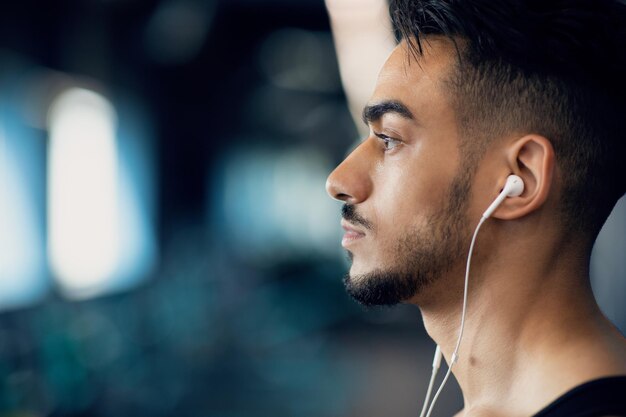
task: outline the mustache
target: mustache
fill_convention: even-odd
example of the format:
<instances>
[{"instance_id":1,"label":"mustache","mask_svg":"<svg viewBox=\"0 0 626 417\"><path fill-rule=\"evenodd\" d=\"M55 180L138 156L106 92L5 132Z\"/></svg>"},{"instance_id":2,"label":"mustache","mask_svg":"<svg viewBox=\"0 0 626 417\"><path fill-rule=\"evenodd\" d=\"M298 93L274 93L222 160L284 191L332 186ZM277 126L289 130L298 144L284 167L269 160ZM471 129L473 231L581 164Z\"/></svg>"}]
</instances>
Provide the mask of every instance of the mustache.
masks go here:
<instances>
[{"instance_id":1,"label":"mustache","mask_svg":"<svg viewBox=\"0 0 626 417\"><path fill-rule=\"evenodd\" d=\"M354 205L348 204L344 204L342 207L341 214L343 218L347 221L356 225L357 224L362 226L368 230L372 230L373 225L367 220L361 216L357 213Z\"/></svg>"}]
</instances>

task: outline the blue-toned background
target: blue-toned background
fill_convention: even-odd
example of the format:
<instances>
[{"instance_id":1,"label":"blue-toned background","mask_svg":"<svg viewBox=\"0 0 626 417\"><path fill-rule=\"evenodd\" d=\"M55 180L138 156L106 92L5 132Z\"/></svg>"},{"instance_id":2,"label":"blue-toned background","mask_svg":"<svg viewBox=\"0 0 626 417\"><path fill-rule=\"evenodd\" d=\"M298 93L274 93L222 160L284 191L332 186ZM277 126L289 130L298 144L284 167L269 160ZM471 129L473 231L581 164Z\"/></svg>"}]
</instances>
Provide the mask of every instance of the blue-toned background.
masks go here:
<instances>
[{"instance_id":1,"label":"blue-toned background","mask_svg":"<svg viewBox=\"0 0 626 417\"><path fill-rule=\"evenodd\" d=\"M340 247L339 206L325 195L324 180L358 136L343 96L327 17L322 0L97 0L49 1L24 0L0 5L0 416L88 416L325 417L414 416L421 407L434 346L423 330L418 310L409 306L365 312L344 294L341 278L348 266ZM606 226L593 258L594 289L606 313L622 330L626 329L626 260L626 208L622 202ZM457 386L448 385L435 413L448 416L462 405Z\"/></svg>"}]
</instances>

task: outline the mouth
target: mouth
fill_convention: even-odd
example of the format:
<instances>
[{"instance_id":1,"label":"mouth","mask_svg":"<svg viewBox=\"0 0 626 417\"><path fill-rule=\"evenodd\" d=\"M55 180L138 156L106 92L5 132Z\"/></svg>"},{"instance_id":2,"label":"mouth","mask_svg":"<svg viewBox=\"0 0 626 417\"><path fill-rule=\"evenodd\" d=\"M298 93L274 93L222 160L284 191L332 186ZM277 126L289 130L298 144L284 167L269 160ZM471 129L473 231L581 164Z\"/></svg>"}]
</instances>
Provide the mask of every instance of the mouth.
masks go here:
<instances>
[{"instance_id":1,"label":"mouth","mask_svg":"<svg viewBox=\"0 0 626 417\"><path fill-rule=\"evenodd\" d=\"M364 237L365 237L365 233L361 231L356 228L351 224L344 220L342 220L341 225L345 232L341 243L344 248L354 243Z\"/></svg>"}]
</instances>

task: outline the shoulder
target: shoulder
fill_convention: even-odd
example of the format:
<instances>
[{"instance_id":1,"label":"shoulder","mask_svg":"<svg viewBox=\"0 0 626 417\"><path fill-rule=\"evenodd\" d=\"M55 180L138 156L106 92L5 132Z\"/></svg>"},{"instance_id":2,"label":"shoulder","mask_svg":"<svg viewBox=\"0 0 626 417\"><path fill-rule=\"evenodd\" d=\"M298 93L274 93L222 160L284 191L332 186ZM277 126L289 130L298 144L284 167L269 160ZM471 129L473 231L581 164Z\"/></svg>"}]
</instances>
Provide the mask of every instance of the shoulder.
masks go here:
<instances>
[{"instance_id":1,"label":"shoulder","mask_svg":"<svg viewBox=\"0 0 626 417\"><path fill-rule=\"evenodd\" d=\"M600 378L583 383L577 386L565 393L534 416L537 417L555 417L570 416L574 414L600 416L608 417L615 416L626 416L626 398L623 394L626 390L626 376L622 375L618 375Z\"/></svg>"}]
</instances>

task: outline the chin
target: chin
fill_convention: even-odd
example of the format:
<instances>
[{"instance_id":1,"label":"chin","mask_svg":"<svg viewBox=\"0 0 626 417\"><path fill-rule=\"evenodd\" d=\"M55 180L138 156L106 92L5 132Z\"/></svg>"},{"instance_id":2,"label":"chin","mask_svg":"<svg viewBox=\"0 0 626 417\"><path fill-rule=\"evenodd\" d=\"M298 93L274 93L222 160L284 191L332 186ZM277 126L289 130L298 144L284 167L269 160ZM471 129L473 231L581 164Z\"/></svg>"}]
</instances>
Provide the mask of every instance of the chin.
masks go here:
<instances>
[{"instance_id":1,"label":"chin","mask_svg":"<svg viewBox=\"0 0 626 417\"><path fill-rule=\"evenodd\" d=\"M406 274L380 269L376 269L364 272L354 266L344 278L344 284L347 292L351 297L364 306L391 306L406 302L414 297L418 293L422 286L423 282L423 278L418 275L412 274Z\"/></svg>"}]
</instances>

